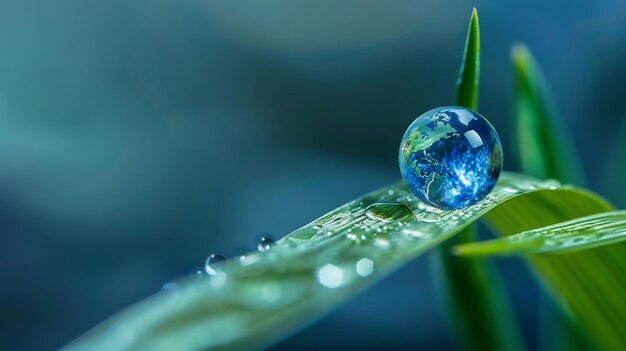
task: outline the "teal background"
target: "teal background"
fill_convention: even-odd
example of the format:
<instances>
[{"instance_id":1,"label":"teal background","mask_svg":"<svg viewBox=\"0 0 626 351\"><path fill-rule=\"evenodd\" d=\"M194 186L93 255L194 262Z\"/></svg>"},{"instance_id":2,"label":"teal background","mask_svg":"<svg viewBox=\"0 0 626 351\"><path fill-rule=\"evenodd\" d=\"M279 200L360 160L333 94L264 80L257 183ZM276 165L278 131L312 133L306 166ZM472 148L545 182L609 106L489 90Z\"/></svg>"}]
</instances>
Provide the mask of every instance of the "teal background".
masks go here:
<instances>
[{"instance_id":1,"label":"teal background","mask_svg":"<svg viewBox=\"0 0 626 351\"><path fill-rule=\"evenodd\" d=\"M278 238L354 197L398 179L397 146L408 124L423 111L451 103L471 7L478 6L482 34L480 112L494 124L504 144L505 170L516 170L512 140L510 46L519 40L527 43L545 72L566 125L572 134L592 188L624 206L622 176L617 165L624 154L618 143L626 114L623 85L626 75L626 2L605 0L592 2L398 1L232 2L190 1L0 0L0 339L4 350L48 350L64 345L116 311L159 290L164 283L195 270L211 252L230 256L241 247L253 250L257 238L267 231ZM426 258L419 259L301 333L276 346L274 350L336 348L451 349L455 348L431 284ZM531 350L535 346L537 288L518 261L504 259L507 283Z\"/></svg>"}]
</instances>

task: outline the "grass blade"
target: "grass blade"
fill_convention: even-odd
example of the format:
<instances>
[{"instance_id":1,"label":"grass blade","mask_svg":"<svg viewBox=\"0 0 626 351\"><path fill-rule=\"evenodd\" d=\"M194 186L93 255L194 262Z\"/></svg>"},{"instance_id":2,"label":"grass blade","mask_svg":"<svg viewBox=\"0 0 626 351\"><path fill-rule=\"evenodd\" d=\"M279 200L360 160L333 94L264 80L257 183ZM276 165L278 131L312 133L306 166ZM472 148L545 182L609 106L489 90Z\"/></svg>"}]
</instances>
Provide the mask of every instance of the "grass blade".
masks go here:
<instances>
[{"instance_id":1,"label":"grass blade","mask_svg":"<svg viewBox=\"0 0 626 351\"><path fill-rule=\"evenodd\" d=\"M511 52L514 73L515 89L515 116L517 127L518 149L520 165L523 172L541 179L553 178L563 182L584 185L584 175L573 144L565 128L555 116L555 109L544 77L528 49L523 44L516 44Z\"/></svg>"},{"instance_id":2,"label":"grass blade","mask_svg":"<svg viewBox=\"0 0 626 351\"><path fill-rule=\"evenodd\" d=\"M210 278L190 279L176 283L175 287L159 293L117 314L68 346L66 350L151 350L259 349L289 335L420 254L449 238L485 214L500 209L507 213L519 202L536 209L548 213L551 208L565 208L560 217L591 214L605 203L590 193L572 188L551 190L553 183L539 181L529 177L505 172L488 198L468 208L454 211L442 211L419 202L402 183L383 188L340 207L278 241L270 250L251 254L239 262L229 261L223 265L222 272ZM506 222L516 223L525 219L513 213ZM579 210L570 214L570 208Z\"/></svg>"},{"instance_id":3,"label":"grass blade","mask_svg":"<svg viewBox=\"0 0 626 351\"><path fill-rule=\"evenodd\" d=\"M584 332L594 349L607 350L622 349L626 342L626 306L623 302L626 291L626 282L623 278L626 274L626 241L587 250L556 255L539 255L527 257L529 263L549 291L560 308ZM485 217L495 231L504 236L515 234L581 217L612 210L612 206L602 201L586 204L570 202L566 198L554 199L553 207L537 207L534 201L535 194L531 194L505 207L497 207Z\"/></svg>"},{"instance_id":4,"label":"grass blade","mask_svg":"<svg viewBox=\"0 0 626 351\"><path fill-rule=\"evenodd\" d=\"M450 256L450 249L453 245L472 241L475 237L474 232L476 226L472 224L464 229L456 236L441 244L433 253L434 270L438 295L443 297L449 313L453 319L452 323L455 327L456 332L460 334L463 346L470 350L523 350L523 345L504 286L498 273L490 262L474 258Z\"/></svg>"},{"instance_id":5,"label":"grass blade","mask_svg":"<svg viewBox=\"0 0 626 351\"><path fill-rule=\"evenodd\" d=\"M523 346L513 314L502 283L498 273L490 262L477 259L456 257L450 254L450 248L457 244L474 241L476 228L471 225L464 229L455 237L444 242L435 249L431 257L431 263L437 291L442 298L455 330L460 335L459 339L467 350L522 350ZM480 76L480 35L478 15L475 7L471 15L460 69L456 86L456 105L477 110Z\"/></svg>"},{"instance_id":6,"label":"grass blade","mask_svg":"<svg viewBox=\"0 0 626 351\"><path fill-rule=\"evenodd\" d=\"M626 211L614 211L583 217L549 226L528 231L503 238L481 242L463 244L454 248L455 254L463 256L519 255L527 255L569 252L588 249L611 244L626 240Z\"/></svg>"},{"instance_id":7,"label":"grass blade","mask_svg":"<svg viewBox=\"0 0 626 351\"><path fill-rule=\"evenodd\" d=\"M515 113L519 145L518 151L521 168L525 172L533 176L541 178L553 178L562 181L582 185L584 181L584 176L572 142L565 127L556 117L555 110L547 85L539 68L534 59L526 47L522 45L515 45L511 53L513 63L515 83ZM580 329L575 327L576 322L565 316L562 309L558 309L541 295L540 307L545 310L539 327L542 333L552 340L556 337L550 330L555 331L561 330L560 336L563 343L571 346L584 345L583 334ZM569 262L570 265L585 264L582 257ZM554 329L560 319L561 328ZM586 346L578 346L577 349L586 349ZM577 318L587 318L584 314Z\"/></svg>"},{"instance_id":8,"label":"grass blade","mask_svg":"<svg viewBox=\"0 0 626 351\"><path fill-rule=\"evenodd\" d=\"M480 67L480 34L478 16L475 7L472 12L469 24L462 61L456 85L456 105L468 108L473 110L477 110L479 89Z\"/></svg>"}]
</instances>

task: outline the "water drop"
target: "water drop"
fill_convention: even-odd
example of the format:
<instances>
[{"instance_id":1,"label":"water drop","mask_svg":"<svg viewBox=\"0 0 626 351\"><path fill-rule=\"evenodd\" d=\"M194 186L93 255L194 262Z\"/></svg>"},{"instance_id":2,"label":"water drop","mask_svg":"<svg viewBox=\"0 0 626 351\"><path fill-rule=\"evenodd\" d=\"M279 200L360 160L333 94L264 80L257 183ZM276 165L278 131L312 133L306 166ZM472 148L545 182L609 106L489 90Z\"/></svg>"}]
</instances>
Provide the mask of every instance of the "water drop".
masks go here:
<instances>
[{"instance_id":1,"label":"water drop","mask_svg":"<svg viewBox=\"0 0 626 351\"><path fill-rule=\"evenodd\" d=\"M263 236L259 241L257 247L259 251L264 251L269 250L274 241L271 237L267 236Z\"/></svg>"},{"instance_id":2,"label":"water drop","mask_svg":"<svg viewBox=\"0 0 626 351\"><path fill-rule=\"evenodd\" d=\"M400 204L390 203L376 203L367 207L366 212L366 216L371 219L382 222L387 223L394 221L411 221L415 219L413 212L409 208L405 206Z\"/></svg>"},{"instance_id":3,"label":"water drop","mask_svg":"<svg viewBox=\"0 0 626 351\"><path fill-rule=\"evenodd\" d=\"M366 277L372 274L374 266L374 262L371 259L367 258L361 258L356 264L356 268L357 274L363 277Z\"/></svg>"},{"instance_id":4,"label":"water drop","mask_svg":"<svg viewBox=\"0 0 626 351\"><path fill-rule=\"evenodd\" d=\"M421 115L410 125L402 139L399 152L399 159L402 176L413 193L424 202L441 209L456 209L470 206L485 197L493 188L500 174L502 166L502 146L496 131L484 117L474 111L461 107L449 106L436 108Z\"/></svg>"},{"instance_id":5,"label":"water drop","mask_svg":"<svg viewBox=\"0 0 626 351\"><path fill-rule=\"evenodd\" d=\"M374 245L381 248L386 249L390 247L390 243L388 239L383 237L376 237L378 238L374 239Z\"/></svg>"},{"instance_id":6,"label":"water drop","mask_svg":"<svg viewBox=\"0 0 626 351\"><path fill-rule=\"evenodd\" d=\"M200 278L204 277L204 273L205 273L203 270L199 269L197 270L195 270L194 275L195 277Z\"/></svg>"},{"instance_id":7,"label":"water drop","mask_svg":"<svg viewBox=\"0 0 626 351\"><path fill-rule=\"evenodd\" d=\"M437 222L441 220L441 218L438 214L430 212L425 212L427 213L424 213L418 217L418 220L426 222Z\"/></svg>"},{"instance_id":8,"label":"water drop","mask_svg":"<svg viewBox=\"0 0 626 351\"><path fill-rule=\"evenodd\" d=\"M220 265L227 259L223 256L218 254L212 254L206 259L205 264L205 271L210 275L215 275L220 269Z\"/></svg>"},{"instance_id":9,"label":"water drop","mask_svg":"<svg viewBox=\"0 0 626 351\"><path fill-rule=\"evenodd\" d=\"M340 286L343 282L343 270L340 268L332 264L326 264L318 270L317 276L319 283L329 288L335 288Z\"/></svg>"}]
</instances>

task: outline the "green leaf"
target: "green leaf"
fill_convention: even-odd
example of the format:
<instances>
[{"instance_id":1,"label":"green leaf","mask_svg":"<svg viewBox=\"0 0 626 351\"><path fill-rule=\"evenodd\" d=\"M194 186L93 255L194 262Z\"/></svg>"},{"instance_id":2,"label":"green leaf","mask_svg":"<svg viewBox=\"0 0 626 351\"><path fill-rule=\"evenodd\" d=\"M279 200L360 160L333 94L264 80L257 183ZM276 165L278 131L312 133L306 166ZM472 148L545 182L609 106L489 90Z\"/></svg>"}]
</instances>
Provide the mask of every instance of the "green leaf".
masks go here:
<instances>
[{"instance_id":1,"label":"green leaf","mask_svg":"<svg viewBox=\"0 0 626 351\"><path fill-rule=\"evenodd\" d=\"M517 130L519 160L522 171L527 174L543 179L552 178L563 182L584 185L584 179L583 172L574 147L566 128L556 116L555 109L544 77L528 49L523 44L516 44L511 51L515 84L515 115Z\"/></svg>"},{"instance_id":2,"label":"green leaf","mask_svg":"<svg viewBox=\"0 0 626 351\"><path fill-rule=\"evenodd\" d=\"M529 263L566 315L572 319L596 349L606 350L621 349L626 343L626 306L623 302L626 291L626 255L626 242L620 242L611 245L558 255L540 255L527 257ZM536 206L534 197L539 195L530 194L506 206L497 207L485 217L495 231L504 236L515 234L581 217L612 210L612 206L600 200L584 204L569 201L567 197L555 199L550 207Z\"/></svg>"},{"instance_id":3,"label":"green leaf","mask_svg":"<svg viewBox=\"0 0 626 351\"><path fill-rule=\"evenodd\" d=\"M473 110L477 110L478 100L480 69L480 36L478 16L474 7L470 20L464 50L462 63L460 69L456 86L456 105L468 108Z\"/></svg>"},{"instance_id":4,"label":"green leaf","mask_svg":"<svg viewBox=\"0 0 626 351\"><path fill-rule=\"evenodd\" d=\"M519 206L530 209L541 226L597 212L608 207L603 200L586 191L568 188L514 173L504 173L488 198L464 210L444 211L425 205L412 195L402 182L376 191L342 206L281 239L268 251L252 253L240 261L229 261L223 265L221 272L209 278L192 278L171 284L167 289L126 309L95 328L68 346L66 350L149 350L260 349L291 334L422 253L444 241L485 214L497 224L529 224L527 211L519 211ZM598 318L614 310L604 305L604 300L596 299L588 302L598 304ZM623 328L625 314L610 317L620 322L612 329ZM613 277L606 283L609 288L619 284ZM559 267L553 267L548 273L560 275ZM575 267L580 271L588 267Z\"/></svg>"},{"instance_id":5,"label":"green leaf","mask_svg":"<svg viewBox=\"0 0 626 351\"><path fill-rule=\"evenodd\" d=\"M626 240L626 211L614 211L583 217L549 226L524 232L503 238L474 243L463 244L454 248L455 254L463 256L517 255L529 255L551 253L561 253L587 249L607 245Z\"/></svg>"},{"instance_id":6,"label":"green leaf","mask_svg":"<svg viewBox=\"0 0 626 351\"><path fill-rule=\"evenodd\" d=\"M521 168L531 175L541 178L553 178L563 181L582 184L583 175L574 151L569 145L569 135L556 118L550 95L542 74L529 51L522 45L515 45L511 54L513 63L515 87L515 108L516 130L519 143L516 149ZM573 323L542 294L539 301L539 307L541 311L538 328L541 334L548 336L541 339L545 349L550 349L556 345L547 346L548 340L565 345L570 349L574 346L583 344L579 331L572 327ZM585 347L578 347L575 349L585 349Z\"/></svg>"},{"instance_id":7,"label":"green leaf","mask_svg":"<svg viewBox=\"0 0 626 351\"><path fill-rule=\"evenodd\" d=\"M450 255L450 248L456 244L474 241L476 229L473 224L460 231L459 235L440 244L434 251L431 257L431 263L437 295L442 297L445 306L457 333L461 336L459 340L465 348L472 350L523 350L523 344L503 285L497 272L490 262L468 258L461 258ZM469 23L461 67L458 76L456 92L456 105L476 110L478 103L478 96L480 76L480 32L477 12L474 7Z\"/></svg>"}]
</instances>

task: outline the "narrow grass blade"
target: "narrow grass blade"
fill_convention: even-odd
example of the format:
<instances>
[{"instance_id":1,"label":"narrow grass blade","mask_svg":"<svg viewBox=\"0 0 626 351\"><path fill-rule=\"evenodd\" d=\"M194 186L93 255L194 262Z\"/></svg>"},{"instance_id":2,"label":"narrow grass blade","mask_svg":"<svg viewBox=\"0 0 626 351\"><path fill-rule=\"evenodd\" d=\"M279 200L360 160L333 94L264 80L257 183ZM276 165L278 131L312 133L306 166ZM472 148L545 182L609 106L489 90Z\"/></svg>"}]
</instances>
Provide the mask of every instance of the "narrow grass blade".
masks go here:
<instances>
[{"instance_id":1,"label":"narrow grass blade","mask_svg":"<svg viewBox=\"0 0 626 351\"><path fill-rule=\"evenodd\" d=\"M456 85L456 102L458 106L466 107L473 110L477 110L479 89L480 67L480 34L478 17L476 9L474 8L470 19L462 61Z\"/></svg>"},{"instance_id":2,"label":"narrow grass blade","mask_svg":"<svg viewBox=\"0 0 626 351\"><path fill-rule=\"evenodd\" d=\"M503 173L498 183L487 199L463 210L445 211L430 207L417 200L402 183L383 188L340 207L278 241L270 250L251 254L241 261L229 261L222 266L221 272L209 278L192 278L171 284L168 289L130 307L95 328L68 346L66 350L155 350L260 349L291 334L417 256L452 236L488 212L501 208L506 213L512 212L513 216L501 218L506 222L515 223L526 220L510 210L520 201L538 211L538 217L553 208L565 208L561 218L592 213L605 203L590 193L575 189L562 189L550 182L543 182L519 174ZM569 208L579 209L574 213L567 213Z\"/></svg>"},{"instance_id":3,"label":"narrow grass blade","mask_svg":"<svg viewBox=\"0 0 626 351\"><path fill-rule=\"evenodd\" d=\"M554 225L536 229L503 238L481 242L463 244L454 248L455 254L463 256L519 255L527 255L570 252L578 250L583 250L615 243L626 240L626 211L616 211L598 214L560 223Z\"/></svg>"},{"instance_id":4,"label":"narrow grass blade","mask_svg":"<svg viewBox=\"0 0 626 351\"><path fill-rule=\"evenodd\" d=\"M515 89L515 114L517 129L517 135L519 144L517 148L521 169L528 174L541 178L552 178L562 181L580 185L584 185L584 175L571 140L563 123L557 118L548 87L539 68L534 59L526 47L522 45L515 45L511 53L514 71ZM555 308L554 304L544 298L545 294L540 297L540 307L543 311L539 327L542 335L549 335L548 339L562 338L561 343L568 345L584 345L583 334L575 327L576 321L567 320L562 311ZM586 346L578 346L578 349L586 349ZM560 321L561 327L556 326Z\"/></svg>"},{"instance_id":5,"label":"narrow grass blade","mask_svg":"<svg viewBox=\"0 0 626 351\"><path fill-rule=\"evenodd\" d=\"M459 340L466 349L473 350L522 350L523 346L514 317L501 280L495 268L488 262L477 259L455 257L450 253L451 246L461 243L474 241L476 229L474 225L470 225L461 231L459 235L444 242L435 249L431 257L435 285L439 296L441 296L455 330L460 336ZM463 56L456 86L456 105L476 110L478 102L480 75L480 35L478 15L474 7L470 18Z\"/></svg>"},{"instance_id":6,"label":"narrow grass blade","mask_svg":"<svg viewBox=\"0 0 626 351\"><path fill-rule=\"evenodd\" d=\"M524 173L543 179L552 178L563 182L584 185L584 175L573 144L565 126L556 117L555 109L546 83L540 70L528 49L523 44L516 44L511 51L515 84L515 116L517 128L518 153L521 168Z\"/></svg>"},{"instance_id":7,"label":"narrow grass blade","mask_svg":"<svg viewBox=\"0 0 626 351\"><path fill-rule=\"evenodd\" d=\"M462 243L474 240L476 226L472 224L464 229L456 236L443 243L434 250L431 262L434 266L435 279L438 295L442 296L452 318L452 324L461 337L463 347L470 350L523 350L523 345L503 283L497 271L490 262L475 258L457 257L450 255L450 247L456 243Z\"/></svg>"}]
</instances>

